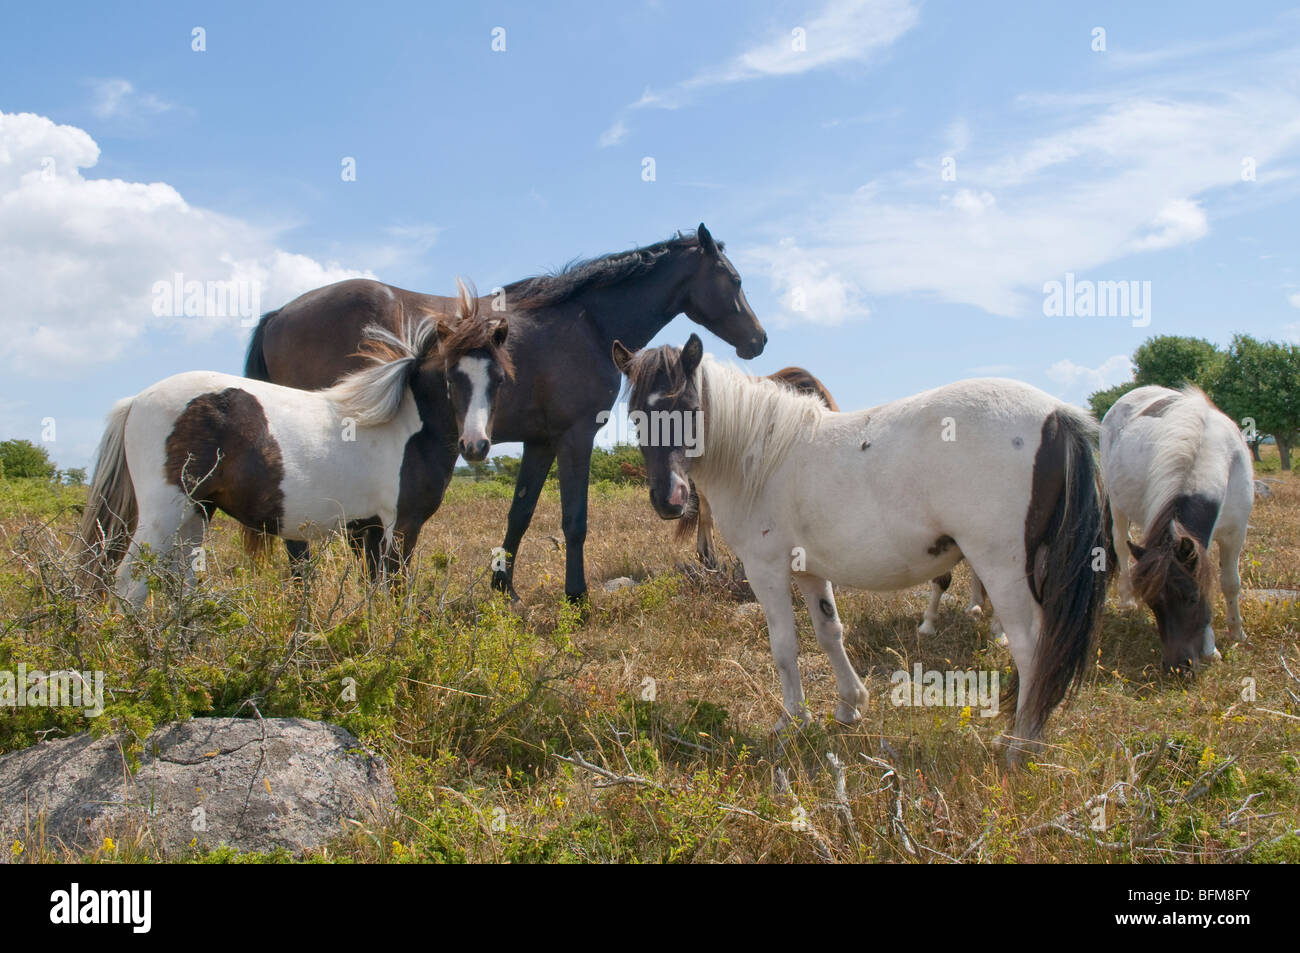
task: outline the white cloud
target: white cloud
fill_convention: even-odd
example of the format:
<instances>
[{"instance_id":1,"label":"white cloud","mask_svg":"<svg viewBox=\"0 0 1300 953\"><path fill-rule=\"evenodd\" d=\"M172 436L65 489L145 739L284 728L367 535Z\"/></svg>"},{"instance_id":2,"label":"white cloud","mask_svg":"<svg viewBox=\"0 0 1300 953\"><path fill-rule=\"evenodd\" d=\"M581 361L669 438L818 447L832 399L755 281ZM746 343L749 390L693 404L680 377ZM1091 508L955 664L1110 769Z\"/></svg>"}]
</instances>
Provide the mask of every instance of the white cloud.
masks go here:
<instances>
[{"instance_id":1,"label":"white cloud","mask_svg":"<svg viewBox=\"0 0 1300 953\"><path fill-rule=\"evenodd\" d=\"M781 315L790 320L828 326L838 325L848 320L867 316L871 312L863 301L859 288L836 271L828 262L800 249L791 238L781 240L775 247L744 252L736 256L744 263L751 261L768 276L774 293L781 307Z\"/></svg>"},{"instance_id":2,"label":"white cloud","mask_svg":"<svg viewBox=\"0 0 1300 953\"><path fill-rule=\"evenodd\" d=\"M1294 293L1289 295L1287 299L1290 305L1297 308L1300 308L1300 293Z\"/></svg>"},{"instance_id":3,"label":"white cloud","mask_svg":"<svg viewBox=\"0 0 1300 953\"><path fill-rule=\"evenodd\" d=\"M768 30L768 36L719 65L704 69L693 76L660 90L647 88L639 99L627 106L626 110L680 108L709 88L770 77L795 75L843 64L866 61L890 46L919 22L919 12L913 0L826 0L820 10L809 19L786 23ZM623 119L617 119L600 137L600 146L609 145L622 139L629 131ZM803 31L797 40L795 30ZM611 143L605 140L616 135Z\"/></svg>"},{"instance_id":4,"label":"white cloud","mask_svg":"<svg viewBox=\"0 0 1300 953\"><path fill-rule=\"evenodd\" d=\"M100 119L134 119L169 111L175 107L153 94L138 92L130 81L118 77L91 81L92 93L91 109Z\"/></svg>"},{"instance_id":5,"label":"white cloud","mask_svg":"<svg viewBox=\"0 0 1300 953\"><path fill-rule=\"evenodd\" d=\"M1067 359L1058 360L1047 369L1046 374L1058 387L1058 397L1080 403L1085 402L1088 394L1131 380L1133 373L1133 365L1127 355L1117 354L1108 358L1095 368L1090 368Z\"/></svg>"},{"instance_id":6,"label":"white cloud","mask_svg":"<svg viewBox=\"0 0 1300 953\"><path fill-rule=\"evenodd\" d=\"M72 369L119 358L139 336L157 328L180 328L200 338L221 329L242 334L240 314L182 317L154 315L154 283L171 281L178 272L188 281L219 282L234 280L256 283L263 309L274 307L311 288L362 273L276 248L272 231L227 215L189 205L171 184L85 178L81 172L96 165L101 150L86 132L37 115L0 113L0 325L0 358L34 376L63 376Z\"/></svg>"},{"instance_id":7,"label":"white cloud","mask_svg":"<svg viewBox=\"0 0 1300 953\"><path fill-rule=\"evenodd\" d=\"M869 295L922 294L1004 315L1039 314L1043 282L1073 272L1098 279L1143 280L1142 273L1097 273L1098 268L1125 256L1184 245L1206 237L1213 225L1210 210L1256 200L1265 188L1287 187L1288 165L1300 157L1300 73L1294 58L1285 76L1271 76L1266 86L1252 61L1238 63L1233 86L1144 96L1127 89L1111 92L1109 104L1098 104L1096 93L1086 102L1041 100L1041 117L1052 131L1019 141L995 128L979 139L992 145L956 162L956 183L943 183L939 148L924 150L929 157L867 182L855 192L811 202L806 211L774 225L777 236L795 235L800 247ZM1262 171L1257 182L1241 182L1243 143ZM935 131L938 147L965 137L949 129ZM761 259L777 262L778 245L750 249Z\"/></svg>"},{"instance_id":8,"label":"white cloud","mask_svg":"<svg viewBox=\"0 0 1300 953\"><path fill-rule=\"evenodd\" d=\"M598 147L604 148L619 144L625 139L629 131L626 122L622 119L616 119L600 136L598 140Z\"/></svg>"}]
</instances>

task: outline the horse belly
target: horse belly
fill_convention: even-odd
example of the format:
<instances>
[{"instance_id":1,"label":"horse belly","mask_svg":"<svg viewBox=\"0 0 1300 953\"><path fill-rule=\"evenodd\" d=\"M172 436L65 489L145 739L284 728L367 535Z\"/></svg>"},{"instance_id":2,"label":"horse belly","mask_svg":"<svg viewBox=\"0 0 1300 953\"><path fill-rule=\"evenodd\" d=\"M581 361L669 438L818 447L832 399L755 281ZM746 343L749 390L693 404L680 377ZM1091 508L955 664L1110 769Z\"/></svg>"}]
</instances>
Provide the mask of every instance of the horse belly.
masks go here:
<instances>
[{"instance_id":1,"label":"horse belly","mask_svg":"<svg viewBox=\"0 0 1300 953\"><path fill-rule=\"evenodd\" d=\"M879 518L869 522L850 519L823 522L800 536L807 536L807 571L842 585L881 591L890 591L918 585L951 570L962 557L954 537L921 522Z\"/></svg>"},{"instance_id":2,"label":"horse belly","mask_svg":"<svg viewBox=\"0 0 1300 953\"><path fill-rule=\"evenodd\" d=\"M395 516L404 443L385 438L381 428L357 428L354 440L345 440L334 427L293 429L285 427L279 439L285 445L284 516L281 533L285 538L308 540L320 538L349 521L377 519L390 524Z\"/></svg>"}]
</instances>

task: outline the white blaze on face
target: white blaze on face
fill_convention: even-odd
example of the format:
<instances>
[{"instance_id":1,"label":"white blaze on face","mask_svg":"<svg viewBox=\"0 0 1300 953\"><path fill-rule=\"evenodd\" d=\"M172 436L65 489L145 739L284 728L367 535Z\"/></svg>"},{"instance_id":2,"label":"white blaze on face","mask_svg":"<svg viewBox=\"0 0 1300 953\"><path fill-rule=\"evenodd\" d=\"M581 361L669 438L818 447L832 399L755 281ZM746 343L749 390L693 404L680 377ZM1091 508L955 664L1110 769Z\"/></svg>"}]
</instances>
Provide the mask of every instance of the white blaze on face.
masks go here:
<instances>
[{"instance_id":1,"label":"white blaze on face","mask_svg":"<svg viewBox=\"0 0 1300 953\"><path fill-rule=\"evenodd\" d=\"M457 365L458 370L466 376L470 384L470 397L462 429L461 439L468 445L481 440L491 440L488 430L491 408L489 400L489 362L487 358L466 356L460 359Z\"/></svg>"}]
</instances>

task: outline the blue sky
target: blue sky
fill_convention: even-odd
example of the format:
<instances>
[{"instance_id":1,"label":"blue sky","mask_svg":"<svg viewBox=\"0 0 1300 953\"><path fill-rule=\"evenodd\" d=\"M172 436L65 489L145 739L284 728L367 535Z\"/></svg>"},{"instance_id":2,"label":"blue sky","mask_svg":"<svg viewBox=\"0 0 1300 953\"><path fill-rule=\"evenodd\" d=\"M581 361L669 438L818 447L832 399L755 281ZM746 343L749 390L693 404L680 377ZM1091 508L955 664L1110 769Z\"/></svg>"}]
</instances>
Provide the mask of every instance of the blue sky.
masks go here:
<instances>
[{"instance_id":1,"label":"blue sky","mask_svg":"<svg viewBox=\"0 0 1300 953\"><path fill-rule=\"evenodd\" d=\"M703 220L726 245L771 339L753 372L799 363L822 378L846 409L866 406L967 376L1012 375L1072 401L1129 376L1125 357L1151 333L1300 338L1297 220L1300 175L1300 13L1282 3L1064 4L816 0L810 3L660 2L445 5L419 3L183 4L9 6L0 45L0 433L40 440L53 418L52 456L64 467L88 463L110 403L176 371L201 368L239 372L248 332L238 316L153 314L153 285L180 272L187 280L256 282L264 311L328 281L363 273L415 290L447 293L462 274L484 289L581 258L650 243ZM1128 317L1045 317L1043 286L1071 272L1080 280L1150 282L1150 326L1136 328ZM695 327L681 317L659 339L680 344ZM706 347L735 359L728 346L706 334ZM356 160L355 182L340 175L345 156ZM644 158L654 158L655 180L642 179ZM192 50L194 28L202 28L206 50Z\"/></svg>"}]
</instances>

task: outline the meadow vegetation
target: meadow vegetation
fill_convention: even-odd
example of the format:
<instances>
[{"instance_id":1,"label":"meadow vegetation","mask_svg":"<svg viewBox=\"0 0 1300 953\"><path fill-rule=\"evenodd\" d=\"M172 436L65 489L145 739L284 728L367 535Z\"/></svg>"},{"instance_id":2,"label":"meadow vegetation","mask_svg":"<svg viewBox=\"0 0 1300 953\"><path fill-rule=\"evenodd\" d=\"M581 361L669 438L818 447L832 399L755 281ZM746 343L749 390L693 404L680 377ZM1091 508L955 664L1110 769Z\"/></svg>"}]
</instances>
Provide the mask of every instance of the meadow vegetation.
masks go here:
<instances>
[{"instance_id":1,"label":"meadow vegetation","mask_svg":"<svg viewBox=\"0 0 1300 953\"><path fill-rule=\"evenodd\" d=\"M1143 862L1300 862L1300 602L1251 596L1242 600L1248 640L1189 682L1159 673L1160 649L1150 613L1108 606L1092 669L1080 694L1052 718L1043 756L1019 772L1007 771L992 740L1006 725L969 707L899 708L890 703L890 675L901 668L1010 670L1009 654L963 613L968 579L962 566L933 638L915 634L928 591L837 593L851 659L872 692L862 723L850 728L833 724L834 679L800 607L801 665L816 721L780 739L771 735L781 702L761 611L730 581L683 570L695 556L650 509L644 486L607 479L592 484L587 559L592 602L586 619L564 600L558 491L547 485L515 575L525 606L518 610L487 589L489 552L499 544L512 489L505 480L458 478L422 535L412 581L399 596L373 590L341 540L319 551L305 584L291 582L280 547L256 563L240 549L236 525L216 519L197 586L185 589L153 567L151 602L139 612L81 592L66 552L86 489L37 478L0 478L0 668L104 670L107 710L95 720L76 710L25 708L0 711L0 753L85 730L118 734L130 762L152 726L191 715L298 716L342 724L387 761L399 793L400 813L380 826L350 828L309 860L372 862L480 861L623 862ZM1300 477L1277 471L1276 448L1264 447L1274 497L1257 501L1242 565L1243 584L1251 591L1300 589ZM89 855L72 855L34 832L24 841L0 846L15 860L157 860L147 837L126 830ZM183 859L213 862L285 861L289 856L196 850ZM610 593L600 582L621 575L639 583ZM1222 600L1217 600L1215 627L1224 632Z\"/></svg>"}]
</instances>

